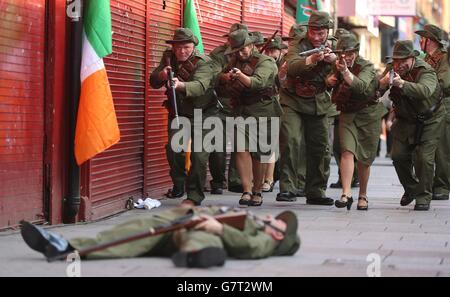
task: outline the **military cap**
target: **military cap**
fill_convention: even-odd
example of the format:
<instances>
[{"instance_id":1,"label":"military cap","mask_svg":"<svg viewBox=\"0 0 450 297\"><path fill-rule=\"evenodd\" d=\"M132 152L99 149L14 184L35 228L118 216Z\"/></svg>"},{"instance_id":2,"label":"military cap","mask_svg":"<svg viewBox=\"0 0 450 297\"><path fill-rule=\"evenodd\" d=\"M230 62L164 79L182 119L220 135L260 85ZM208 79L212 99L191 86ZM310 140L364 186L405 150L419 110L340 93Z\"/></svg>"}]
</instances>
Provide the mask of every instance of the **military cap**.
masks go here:
<instances>
[{"instance_id":1,"label":"military cap","mask_svg":"<svg viewBox=\"0 0 450 297\"><path fill-rule=\"evenodd\" d=\"M254 43L255 42L253 37L248 34L250 33L246 30L240 29L230 33L229 38L229 45L227 49L225 50L224 54L227 55L234 53L249 45Z\"/></svg>"},{"instance_id":2,"label":"military cap","mask_svg":"<svg viewBox=\"0 0 450 297\"><path fill-rule=\"evenodd\" d=\"M329 29L333 28L333 22L332 22L330 14L326 12L318 11L313 11L310 17L308 24L309 27L313 27L322 29L324 28Z\"/></svg>"},{"instance_id":3,"label":"military cap","mask_svg":"<svg viewBox=\"0 0 450 297\"><path fill-rule=\"evenodd\" d=\"M266 49L280 49L278 50L287 49L288 47L288 46L284 44L281 37L280 36L276 36L275 38L271 40L271 41L267 47ZM264 40L267 41L267 39Z\"/></svg>"},{"instance_id":4,"label":"military cap","mask_svg":"<svg viewBox=\"0 0 450 297\"><path fill-rule=\"evenodd\" d=\"M295 24L291 26L289 33L289 37L293 38L297 38L301 37L305 35L307 31L307 23L301 23L299 24Z\"/></svg>"},{"instance_id":5,"label":"military cap","mask_svg":"<svg viewBox=\"0 0 450 297\"><path fill-rule=\"evenodd\" d=\"M236 23L232 24L229 30L229 33L226 34L221 37L227 37L233 32L237 30L243 29L244 30L248 30L248 29L247 25L240 23Z\"/></svg>"},{"instance_id":6,"label":"military cap","mask_svg":"<svg viewBox=\"0 0 450 297\"><path fill-rule=\"evenodd\" d=\"M405 40L401 41L397 41L394 46L393 54L392 59L404 59L412 57L416 57L420 55L420 53L416 50L414 50L413 42L408 40Z\"/></svg>"},{"instance_id":7,"label":"military cap","mask_svg":"<svg viewBox=\"0 0 450 297\"><path fill-rule=\"evenodd\" d=\"M285 232L283 240L279 244L276 251L276 255L294 255L300 247L301 242L299 237L297 233L298 225L298 221L296 215L291 211L285 211L277 216L276 219L285 222L287 226Z\"/></svg>"},{"instance_id":8,"label":"military cap","mask_svg":"<svg viewBox=\"0 0 450 297\"><path fill-rule=\"evenodd\" d=\"M419 30L415 32L417 34L425 38L427 38L435 41L441 44L441 45L445 45L447 44L446 37L446 32L440 28L436 26L431 24L426 24L428 25L425 25L423 30Z\"/></svg>"},{"instance_id":9,"label":"military cap","mask_svg":"<svg viewBox=\"0 0 450 297\"><path fill-rule=\"evenodd\" d=\"M172 40L167 40L166 43L170 44L186 42L192 42L196 46L198 45L199 41L198 39L189 28L179 28L177 29L176 29Z\"/></svg>"},{"instance_id":10,"label":"military cap","mask_svg":"<svg viewBox=\"0 0 450 297\"><path fill-rule=\"evenodd\" d=\"M263 45L265 42L264 37L262 33L258 31L254 31L249 33L251 37L253 37L255 45L260 46L258 45Z\"/></svg>"},{"instance_id":11,"label":"military cap","mask_svg":"<svg viewBox=\"0 0 450 297\"><path fill-rule=\"evenodd\" d=\"M355 35L351 34L345 34L341 35L337 43L336 48L339 51L349 52L354 51L359 51L360 47L360 44Z\"/></svg>"},{"instance_id":12,"label":"military cap","mask_svg":"<svg viewBox=\"0 0 450 297\"><path fill-rule=\"evenodd\" d=\"M343 28L338 28L334 34L334 37L338 39L339 39L341 35L347 34L351 34L351 32Z\"/></svg>"}]
</instances>

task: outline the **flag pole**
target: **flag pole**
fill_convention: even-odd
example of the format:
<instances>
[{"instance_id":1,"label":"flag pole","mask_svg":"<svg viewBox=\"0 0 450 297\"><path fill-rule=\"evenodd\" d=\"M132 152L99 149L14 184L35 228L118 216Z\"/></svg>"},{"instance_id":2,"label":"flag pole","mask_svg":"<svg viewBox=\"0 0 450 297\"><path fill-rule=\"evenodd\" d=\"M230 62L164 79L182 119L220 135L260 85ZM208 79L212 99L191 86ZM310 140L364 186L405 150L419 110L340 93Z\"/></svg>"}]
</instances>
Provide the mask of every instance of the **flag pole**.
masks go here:
<instances>
[{"instance_id":1,"label":"flag pole","mask_svg":"<svg viewBox=\"0 0 450 297\"><path fill-rule=\"evenodd\" d=\"M68 157L68 188L67 195L63 202L64 212L63 223L74 223L80 207L80 169L75 160L74 147L75 132L77 120L77 113L79 101L81 84L80 79L81 60L82 40L83 22L82 20L83 0L77 0L75 5L75 13L68 16L71 18L70 27L70 49L67 56L68 74L68 79L69 117L69 141L70 141Z\"/></svg>"}]
</instances>

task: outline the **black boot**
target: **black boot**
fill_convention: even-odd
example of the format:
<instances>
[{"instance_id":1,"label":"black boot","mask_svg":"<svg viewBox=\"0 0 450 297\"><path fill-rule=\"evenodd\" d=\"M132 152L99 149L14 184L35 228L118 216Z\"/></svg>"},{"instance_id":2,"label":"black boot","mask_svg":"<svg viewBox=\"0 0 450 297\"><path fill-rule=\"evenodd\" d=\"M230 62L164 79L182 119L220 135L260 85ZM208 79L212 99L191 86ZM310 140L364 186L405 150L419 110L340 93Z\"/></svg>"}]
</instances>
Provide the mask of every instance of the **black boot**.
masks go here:
<instances>
[{"instance_id":1,"label":"black boot","mask_svg":"<svg viewBox=\"0 0 450 297\"><path fill-rule=\"evenodd\" d=\"M342 188L342 184L340 180L340 178L336 183L332 183L330 186L330 188L335 189L340 189Z\"/></svg>"},{"instance_id":2,"label":"black boot","mask_svg":"<svg viewBox=\"0 0 450 297\"><path fill-rule=\"evenodd\" d=\"M63 255L69 252L75 250L70 245L66 239L59 235L49 232L42 228L25 221L21 221L21 233L22 237L26 243L30 248L43 254L49 259L56 256Z\"/></svg>"},{"instance_id":3,"label":"black boot","mask_svg":"<svg viewBox=\"0 0 450 297\"><path fill-rule=\"evenodd\" d=\"M183 189L183 187L178 187L174 185L172 189L169 189L167 193L164 195L168 198L174 199L183 197L185 193Z\"/></svg>"},{"instance_id":4,"label":"black boot","mask_svg":"<svg viewBox=\"0 0 450 297\"><path fill-rule=\"evenodd\" d=\"M226 253L224 249L216 247L209 247L198 251L192 252L183 252L181 251L176 253L172 256L172 260L176 267L202 268L206 268L216 266L224 266L226 258Z\"/></svg>"}]
</instances>

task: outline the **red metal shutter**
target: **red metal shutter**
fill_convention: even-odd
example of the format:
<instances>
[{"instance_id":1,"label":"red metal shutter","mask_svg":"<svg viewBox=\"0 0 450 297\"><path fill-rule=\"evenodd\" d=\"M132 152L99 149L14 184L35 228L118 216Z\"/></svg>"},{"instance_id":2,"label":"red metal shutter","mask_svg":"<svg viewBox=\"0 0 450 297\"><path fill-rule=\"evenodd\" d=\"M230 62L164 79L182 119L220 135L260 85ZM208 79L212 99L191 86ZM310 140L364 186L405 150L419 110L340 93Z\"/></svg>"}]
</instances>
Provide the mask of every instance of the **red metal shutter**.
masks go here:
<instances>
[{"instance_id":1,"label":"red metal shutter","mask_svg":"<svg viewBox=\"0 0 450 297\"><path fill-rule=\"evenodd\" d=\"M146 6L144 0L128 1L119 1L111 0L112 29L113 33L113 53L104 59L104 61L112 91L115 107L121 133L121 139L119 143L106 151L100 154L90 161L90 187L89 195L92 205L92 219L94 219L122 211L125 207L125 201L131 196L143 197L144 171L143 164L144 144L145 85L146 65L145 57L146 43Z\"/></svg>"},{"instance_id":2,"label":"red metal shutter","mask_svg":"<svg viewBox=\"0 0 450 297\"><path fill-rule=\"evenodd\" d=\"M164 94L165 88L157 90L149 88L146 106L146 119L145 128L146 132L145 143L145 192L152 196L158 197L170 187L172 183L169 173L170 169L166 157L166 152L165 148L168 136L167 134L168 116L167 111L161 104L167 99ZM149 49L147 58L149 62L149 74L159 65L163 52L168 46L165 42L173 37L173 31L181 25L181 1L177 0L168 0L164 1L156 0L149 0Z\"/></svg>"},{"instance_id":3,"label":"red metal shutter","mask_svg":"<svg viewBox=\"0 0 450 297\"><path fill-rule=\"evenodd\" d=\"M282 32L283 36L288 36L290 29L296 22L296 19L293 14L292 8L285 6L283 16L283 21Z\"/></svg>"},{"instance_id":4,"label":"red metal shutter","mask_svg":"<svg viewBox=\"0 0 450 297\"><path fill-rule=\"evenodd\" d=\"M241 18L242 0L224 0L220 1L216 0L205 0L201 1L198 1L200 10L197 9L197 13L199 21L205 52L207 54L218 46L223 44L226 40L226 38L222 36L229 31L230 26L234 23L241 23Z\"/></svg>"},{"instance_id":5,"label":"red metal shutter","mask_svg":"<svg viewBox=\"0 0 450 297\"><path fill-rule=\"evenodd\" d=\"M282 0L243 0L243 23L247 24L249 28L249 31L260 31L265 37L269 37L273 34L275 30L281 30L282 6Z\"/></svg>"},{"instance_id":6,"label":"red metal shutter","mask_svg":"<svg viewBox=\"0 0 450 297\"><path fill-rule=\"evenodd\" d=\"M0 2L0 190L0 228L16 225L23 219L31 221L42 220L44 203L43 190L44 170L43 166L44 158L44 86L45 40L46 0L6 0Z\"/></svg>"}]
</instances>

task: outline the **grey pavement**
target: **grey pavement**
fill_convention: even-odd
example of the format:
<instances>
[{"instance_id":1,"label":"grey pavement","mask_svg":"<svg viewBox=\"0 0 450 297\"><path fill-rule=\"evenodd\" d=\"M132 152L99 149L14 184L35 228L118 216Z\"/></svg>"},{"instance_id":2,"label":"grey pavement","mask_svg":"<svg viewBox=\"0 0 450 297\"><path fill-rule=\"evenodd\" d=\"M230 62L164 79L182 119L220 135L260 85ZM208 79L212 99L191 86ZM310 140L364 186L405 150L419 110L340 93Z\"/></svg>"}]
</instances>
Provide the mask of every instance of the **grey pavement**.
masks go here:
<instances>
[{"instance_id":1,"label":"grey pavement","mask_svg":"<svg viewBox=\"0 0 450 297\"><path fill-rule=\"evenodd\" d=\"M370 208L368 212L359 212L354 207L350 212L332 207L307 206L303 197L295 203L279 203L274 200L277 189L269 195L265 195L263 207L250 209L255 213L261 215L270 213L275 214L287 209L295 211L299 219L299 232L303 245L294 257L275 257L267 259L250 261L229 259L224 267L205 270L175 268L169 259L161 258L144 258L92 261L83 261L80 266L81 276L126 276L213 277L314 276L353 276L357 277L376 276L450 276L450 201L433 202L431 212L413 212L413 205L400 208L399 201L403 191L390 161L380 157L372 168L369 190ZM22 240L18 231L0 232L0 276L66 276L66 270L73 271L65 262L47 263L40 254L29 249ZM133 210L111 218L93 223L61 226L49 226L50 230L71 238L81 236L94 236L97 232L138 216L144 216L178 204L181 200L162 200L163 205L158 209L150 210ZM225 196L209 196L204 204L236 206L240 195L227 193ZM328 190L327 194L334 199L339 198L340 190ZM332 172L329 183L337 180L337 168L332 164ZM352 195L357 196L357 188Z\"/></svg>"}]
</instances>

